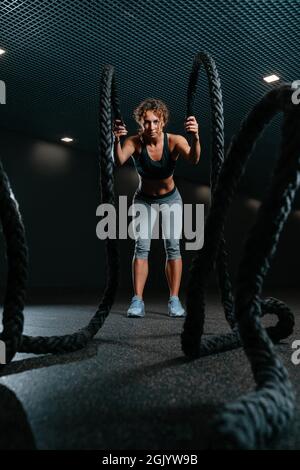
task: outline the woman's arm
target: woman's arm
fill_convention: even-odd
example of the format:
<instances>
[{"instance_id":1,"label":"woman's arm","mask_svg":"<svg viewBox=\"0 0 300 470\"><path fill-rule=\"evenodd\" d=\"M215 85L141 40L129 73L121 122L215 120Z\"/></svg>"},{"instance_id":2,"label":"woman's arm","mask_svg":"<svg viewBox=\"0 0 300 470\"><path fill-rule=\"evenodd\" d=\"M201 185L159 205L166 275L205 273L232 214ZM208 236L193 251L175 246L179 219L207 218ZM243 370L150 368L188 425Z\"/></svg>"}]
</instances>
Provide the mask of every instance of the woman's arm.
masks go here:
<instances>
[{"instance_id":1,"label":"woman's arm","mask_svg":"<svg viewBox=\"0 0 300 470\"><path fill-rule=\"evenodd\" d=\"M125 140L125 141L122 147L121 145L120 140L120 138L115 138L114 147L114 155L115 161L117 166L121 166L132 156L135 151L135 147L134 144L133 139L134 138L130 137Z\"/></svg>"},{"instance_id":2,"label":"woman's arm","mask_svg":"<svg viewBox=\"0 0 300 470\"><path fill-rule=\"evenodd\" d=\"M114 157L116 165L119 166L123 165L130 157L135 151L134 141L132 137L127 138L122 147L120 141L121 136L125 136L128 132L125 125L119 120L116 119L113 132L115 138L114 143Z\"/></svg>"},{"instance_id":3,"label":"woman's arm","mask_svg":"<svg viewBox=\"0 0 300 470\"><path fill-rule=\"evenodd\" d=\"M176 138L176 151L181 155L188 161L193 164L197 164L199 162L201 151L201 147L199 135L198 130L198 124L194 116L191 116L186 119L185 124L185 130L192 134L192 142L190 147L187 141L183 136L177 135Z\"/></svg>"}]
</instances>

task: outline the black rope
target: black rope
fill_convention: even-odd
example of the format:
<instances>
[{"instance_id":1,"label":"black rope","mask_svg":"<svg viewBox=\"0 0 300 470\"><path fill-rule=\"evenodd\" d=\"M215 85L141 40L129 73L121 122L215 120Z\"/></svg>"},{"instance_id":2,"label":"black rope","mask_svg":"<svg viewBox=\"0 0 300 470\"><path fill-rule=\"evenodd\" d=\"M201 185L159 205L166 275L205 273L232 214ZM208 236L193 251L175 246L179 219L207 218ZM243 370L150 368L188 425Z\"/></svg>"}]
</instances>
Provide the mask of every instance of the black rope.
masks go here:
<instances>
[{"instance_id":1,"label":"black rope","mask_svg":"<svg viewBox=\"0 0 300 470\"><path fill-rule=\"evenodd\" d=\"M277 341L290 335L293 330L294 318L289 308L281 301L271 298L262 300L260 296L264 279L269 268L271 259L275 252L280 234L291 209L291 205L300 181L300 109L293 105L291 100L292 90L290 85L285 84L267 93L243 121L239 132L232 140L213 192L212 202L205 226L205 243L203 249L198 251L192 262L186 296L187 315L182 336L182 346L186 355L192 358L237 347L241 340L252 369L258 390L226 406L215 421L212 446L219 447L260 448L265 446L275 437L281 434L288 426L294 412L294 396L287 372L275 353L271 339ZM227 335L216 336L213 340L202 340L205 311L204 291L209 274L222 255L224 244L223 233L227 210L235 194L246 163L261 132L275 114L282 111L285 115L282 127L282 140L279 160L274 173L271 189L260 208L257 221L250 234L244 250L244 255L239 269L236 292L236 300L231 314L233 331ZM262 327L260 317L267 313L276 314L279 320L277 325L266 330ZM205 54L198 54L195 60L197 64L208 60Z\"/></svg>"},{"instance_id":2,"label":"black rope","mask_svg":"<svg viewBox=\"0 0 300 470\"><path fill-rule=\"evenodd\" d=\"M198 281L196 261L194 260L187 291L187 307L191 305L184 327L184 331L182 335L182 344L183 350L187 356L196 357L229 350L241 346L240 336L234 313L234 300L228 266L226 247L222 228L219 235L215 232L213 236L218 236L218 248L213 254L211 266L216 268L221 297L226 319L232 329L232 333L214 336L208 339L201 340L203 333L205 314L204 316L205 306L204 287L209 274L202 269L203 281ZM199 73L202 63L208 77L212 124L212 145L211 186L211 200L213 205L219 177L224 161L224 125L223 104L220 80L214 60L205 52L200 52L195 57L189 81L187 97L187 115L193 115ZM280 316L280 323L268 330L275 342L285 338L291 334L293 325L290 320L293 316L287 306L277 310L273 305L279 305L280 301L264 299L264 314L268 313ZM209 242L205 230L205 245ZM198 308L202 314L197 315Z\"/></svg>"},{"instance_id":3,"label":"black rope","mask_svg":"<svg viewBox=\"0 0 300 470\"><path fill-rule=\"evenodd\" d=\"M220 82L214 61L205 53L199 53L195 58L189 84L187 114L192 115L200 64L204 65L208 76L212 111L213 142L211 179L212 193L212 203L205 227L205 246L196 254L191 267L187 292L187 315L182 336L182 344L185 354L193 358L237 347L242 343L250 362L258 389L235 403L226 405L214 423L213 446L255 448L263 446L287 426L293 414L294 400L292 388L285 369L277 357L270 339L277 341L288 336L292 332L294 321L293 314L283 302L272 298L262 300L260 296L263 281L276 248L279 236L290 210L299 179L300 127L299 111L291 103L291 90L288 85L277 88L266 95L253 109L244 121L238 134L233 138L224 163L224 131L222 98ZM0 162L0 214L6 243L8 266L7 288L4 303L2 340L6 342L7 362L11 361L16 352L32 352L37 354L73 351L82 348L99 331L111 309L117 289L119 273L119 254L116 240L106 239L106 261L107 279L104 293L96 313L87 326L70 335L47 337L31 337L22 335L24 318L23 313L27 280L28 258L24 226L7 177ZM259 134L275 113L283 110L285 116L282 133L281 153L270 194L260 208L257 222L252 230L245 248L245 254L239 271L235 303L231 290L223 232L228 207L235 193L247 159ZM112 118L122 119L120 112L113 66L104 66L101 81L99 117L99 141L101 202L115 204L112 151ZM231 333L202 340L205 307L204 292L208 274L216 266L226 318L232 329ZM268 313L277 315L279 320L277 325L266 330L261 326L260 317Z\"/></svg>"},{"instance_id":4,"label":"black rope","mask_svg":"<svg viewBox=\"0 0 300 470\"><path fill-rule=\"evenodd\" d=\"M14 197L7 177L0 162L0 213L6 245L8 266L7 288L4 302L3 319L3 330L0 336L6 345L6 363L10 362L17 351L37 354L70 352L83 348L92 339L102 326L111 309L117 289L119 274L119 256L117 240L105 239L106 249L106 268L107 276L105 289L100 303L94 315L87 326L71 334L61 336L37 337L22 335L24 319L23 315L28 269L28 255L24 227L17 203ZM115 116L122 118L120 113L113 68L109 66L103 68L100 90L99 123L99 149L101 201L106 203L115 204L114 191L113 163L111 158L112 136L111 107Z\"/></svg>"},{"instance_id":5,"label":"black rope","mask_svg":"<svg viewBox=\"0 0 300 470\"><path fill-rule=\"evenodd\" d=\"M212 161L210 174L211 200L213 200L214 194L219 176L224 160L224 118L222 93L220 80L215 62L210 55L205 52L200 52L195 56L189 80L187 95L187 116L194 115L194 107L199 73L202 63L204 67L208 78L211 115L212 145ZM220 247L216 262L216 270L225 316L230 326L234 328L235 322L233 308L234 300L232 294L232 288L228 270L227 254L226 250L224 237L220 235Z\"/></svg>"}]
</instances>

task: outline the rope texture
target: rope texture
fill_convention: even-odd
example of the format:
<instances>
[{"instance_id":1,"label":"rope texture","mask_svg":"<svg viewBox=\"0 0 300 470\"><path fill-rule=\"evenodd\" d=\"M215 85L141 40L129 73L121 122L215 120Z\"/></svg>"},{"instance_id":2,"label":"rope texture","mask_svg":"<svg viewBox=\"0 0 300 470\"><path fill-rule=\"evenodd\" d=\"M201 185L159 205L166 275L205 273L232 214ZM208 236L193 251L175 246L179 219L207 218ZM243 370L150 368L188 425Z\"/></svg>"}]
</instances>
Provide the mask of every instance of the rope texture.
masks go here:
<instances>
[{"instance_id":1,"label":"rope texture","mask_svg":"<svg viewBox=\"0 0 300 470\"><path fill-rule=\"evenodd\" d=\"M37 354L71 352L83 348L96 334L102 326L112 307L117 289L119 276L119 256L117 240L106 239L106 267L107 277L106 284L102 298L96 312L87 326L71 334L60 336L53 336L49 337L43 336L35 337L22 335L24 320L23 313L28 273L28 255L26 242L25 231L18 205L14 197L7 177L0 162L0 213L4 235L6 242L8 268L7 285L3 314L3 330L0 337L6 344L6 363L10 362L17 351ZM115 205L114 194L114 169L111 157L112 133L112 123L111 119L112 109L115 116L121 117L120 113L113 68L107 65L103 70L101 79L100 90L99 123L99 151L101 202Z\"/></svg>"},{"instance_id":2,"label":"rope texture","mask_svg":"<svg viewBox=\"0 0 300 470\"><path fill-rule=\"evenodd\" d=\"M239 132L233 138L216 180L211 181L216 184L212 190L212 202L205 226L205 243L203 249L196 253L190 269L186 298L187 314L182 335L182 347L185 354L191 358L235 348L241 343L250 362L257 386L257 390L235 402L224 406L214 421L211 446L217 448L264 448L268 443L287 429L294 413L295 399L286 369L276 355L272 341L278 341L292 334L294 323L294 316L288 307L282 302L274 298L260 299L264 280L277 247L279 237L289 214L294 197L300 182L299 166L300 162L300 110L291 101L292 90L290 84L284 84L266 94L255 106L242 122ZM223 232L228 208L237 190L238 185L248 159L260 134L277 112L283 112L282 137L279 160L274 171L271 187L260 208L256 223L248 236L238 274L235 298L231 311L226 316L232 329L231 333L206 340L202 339L205 316L205 289L208 277L214 266L219 264L223 256L224 242ZM260 317L268 313L278 315L278 322L276 326L263 329ZM201 53L196 56L193 69L202 62L207 69L207 63L212 61L207 54ZM220 98L220 94L211 91L211 101L214 105ZM218 78L208 74L210 80L214 80L218 85ZM223 292L221 296L232 299L234 297ZM188 99L193 103L193 98L188 93ZM223 262L222 274L227 268ZM227 280L223 285L229 288ZM216 85L209 90L218 89ZM213 160L216 155L213 149ZM192 78L194 85L196 80Z\"/></svg>"},{"instance_id":3,"label":"rope texture","mask_svg":"<svg viewBox=\"0 0 300 470\"><path fill-rule=\"evenodd\" d=\"M294 317L289 308L281 301L273 298L261 299L262 285L276 249L280 234L288 216L295 193L299 186L300 140L300 120L299 111L291 101L291 88L288 84L277 88L266 94L243 121L237 135L233 137L225 160L224 155L224 125L221 87L215 63L207 53L201 52L195 57L188 87L187 115L192 115L200 66L204 65L208 77L212 115L213 144L211 177L212 199L211 206L205 225L205 246L196 253L191 266L186 298L187 314L181 339L184 352L190 359L243 346L251 365L257 389L236 402L224 406L213 423L212 447L243 448L261 448L286 429L294 413L294 394L285 368L277 357L272 343L290 335L294 325ZM0 213L6 245L8 269L1 338L6 344L8 364L17 351L40 354L73 351L84 347L101 328L113 304L118 284L119 272L119 254L116 240L106 239L106 262L107 280L102 299L95 314L87 326L72 334L52 337L33 337L22 335L24 320L23 314L28 272L28 256L24 225L7 177L0 162ZM279 160L273 176L272 186L259 211L257 221L249 235L239 269L235 300L227 267L227 256L223 232L227 212L255 143L264 128L276 113L280 111L284 113L281 150ZM114 191L114 169L111 157L112 139L112 118L121 118L114 68L106 65L102 71L99 116L99 155L101 202L115 204ZM205 286L212 268L216 268L225 315L232 331L225 335L217 335L207 340L202 339L205 316ZM278 325L264 329L259 318L268 313L278 316Z\"/></svg>"}]
</instances>

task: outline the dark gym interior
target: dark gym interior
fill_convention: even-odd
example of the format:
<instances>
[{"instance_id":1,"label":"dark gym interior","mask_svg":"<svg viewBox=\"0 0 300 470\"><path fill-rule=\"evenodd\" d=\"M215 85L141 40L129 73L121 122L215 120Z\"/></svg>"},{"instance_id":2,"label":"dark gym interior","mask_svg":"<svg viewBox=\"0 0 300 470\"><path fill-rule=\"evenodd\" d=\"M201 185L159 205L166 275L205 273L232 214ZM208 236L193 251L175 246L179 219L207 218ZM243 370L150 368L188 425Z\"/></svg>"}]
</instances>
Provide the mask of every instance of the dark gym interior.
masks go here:
<instances>
[{"instance_id":1,"label":"dark gym interior","mask_svg":"<svg viewBox=\"0 0 300 470\"><path fill-rule=\"evenodd\" d=\"M114 0L51 0L39 1L3 0L0 6L0 79L5 85L5 96L0 105L0 157L23 219L29 255L28 280L24 313L24 334L32 336L66 335L82 328L94 314L103 292L107 277L105 243L96 237L96 210L100 202L98 127L100 76L103 65L110 64L115 68L122 115L131 135L137 131L132 111L142 99L153 96L162 99L171 109L167 132L184 135L187 84L194 56L199 50L208 52L217 64L223 95L226 151L241 122L263 95L282 84L299 80L300 1L174 0L168 1ZM201 450L207 448L207 432L214 412L225 402L232 401L256 388L252 370L242 347L190 361L185 359L180 340L184 319L172 319L167 316L168 287L164 271L165 256L162 240L152 240L145 296L146 317L142 319L126 318L126 310L133 294L131 271L134 239L118 240L120 255L120 275L116 298L104 325L84 349L67 353L37 355L18 352L12 361L1 369L0 396L0 449L86 449ZM300 450L299 366L291 360L295 340L300 345L299 243L300 231L300 196L297 192L263 286L263 296L272 296L284 301L294 314L295 324L292 334L275 345L275 351L287 370L296 396L293 416L287 430L263 448ZM275 116L257 142L228 213L225 230L230 275L234 288L246 238L269 187L280 149L282 112ZM207 77L203 71L199 78L195 108L202 148L200 162L194 166L179 158L173 177L184 203L203 203L208 214L211 199L210 182L212 127ZM228 332L215 274L211 272L207 284L204 338ZM127 195L129 206L139 181L131 158L125 165L114 169L115 196ZM183 270L180 297L184 305L193 251L185 251L182 240ZM1 232L0 255L1 297L5 297L7 273L6 240ZM267 84L262 78L273 73L280 79ZM61 141L66 135L74 139L69 144Z\"/></svg>"}]
</instances>

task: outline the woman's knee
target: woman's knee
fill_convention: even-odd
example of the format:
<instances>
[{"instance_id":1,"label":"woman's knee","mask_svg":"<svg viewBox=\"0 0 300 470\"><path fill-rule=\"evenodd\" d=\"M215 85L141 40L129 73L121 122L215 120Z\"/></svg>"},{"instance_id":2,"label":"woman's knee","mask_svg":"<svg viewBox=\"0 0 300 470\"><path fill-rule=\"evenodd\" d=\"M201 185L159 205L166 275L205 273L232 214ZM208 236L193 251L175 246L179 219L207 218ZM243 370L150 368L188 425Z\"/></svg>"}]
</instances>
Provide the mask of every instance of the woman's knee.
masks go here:
<instances>
[{"instance_id":1,"label":"woman's knee","mask_svg":"<svg viewBox=\"0 0 300 470\"><path fill-rule=\"evenodd\" d=\"M172 240L168 239L170 240L165 240L165 248L167 260L172 260L176 259L181 258L180 244L180 240Z\"/></svg>"},{"instance_id":2,"label":"woman's knee","mask_svg":"<svg viewBox=\"0 0 300 470\"><path fill-rule=\"evenodd\" d=\"M148 259L149 254L150 250L150 240L142 239L140 238L136 240L134 254L135 258L144 259Z\"/></svg>"}]
</instances>

